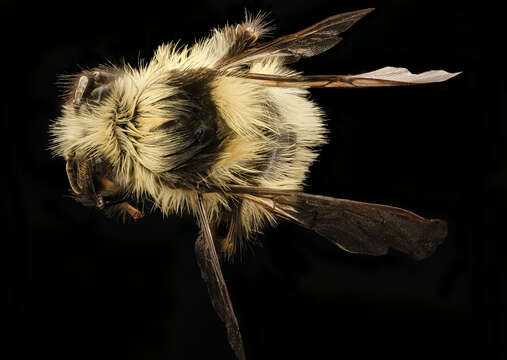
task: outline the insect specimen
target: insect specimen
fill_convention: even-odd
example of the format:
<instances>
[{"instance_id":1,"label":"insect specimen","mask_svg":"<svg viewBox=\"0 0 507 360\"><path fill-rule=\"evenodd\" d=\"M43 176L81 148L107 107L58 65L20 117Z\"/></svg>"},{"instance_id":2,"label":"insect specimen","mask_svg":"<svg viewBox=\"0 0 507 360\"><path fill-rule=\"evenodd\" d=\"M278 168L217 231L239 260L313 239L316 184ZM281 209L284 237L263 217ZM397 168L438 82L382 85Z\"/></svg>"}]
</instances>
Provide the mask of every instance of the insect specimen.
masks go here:
<instances>
[{"instance_id":1,"label":"insect specimen","mask_svg":"<svg viewBox=\"0 0 507 360\"><path fill-rule=\"evenodd\" d=\"M164 214L188 211L199 219L201 233L195 244L196 257L215 309L226 326L229 343L238 359L246 359L239 327L220 268L219 257L228 258L248 247L253 237L266 225L284 219L315 231L346 251L380 256L392 248L420 259L430 255L446 236L446 222L437 219L429 220L401 208L307 194L301 190L308 171L327 139L322 110L308 98L308 88L402 86L444 81L456 75L440 70L414 74L403 68L388 67L356 75L303 75L289 68L289 63L324 52L341 41L339 35L374 9L366 9L333 16L296 33L265 42L260 41L270 30L262 16L247 16L243 23L214 30L210 36L190 46L179 46L174 43L161 45L151 60L137 67L102 65L64 78L66 89L61 116L51 125L52 147L55 154L65 159L68 179L75 198L84 205L139 219L146 207L157 208Z\"/></svg>"}]
</instances>

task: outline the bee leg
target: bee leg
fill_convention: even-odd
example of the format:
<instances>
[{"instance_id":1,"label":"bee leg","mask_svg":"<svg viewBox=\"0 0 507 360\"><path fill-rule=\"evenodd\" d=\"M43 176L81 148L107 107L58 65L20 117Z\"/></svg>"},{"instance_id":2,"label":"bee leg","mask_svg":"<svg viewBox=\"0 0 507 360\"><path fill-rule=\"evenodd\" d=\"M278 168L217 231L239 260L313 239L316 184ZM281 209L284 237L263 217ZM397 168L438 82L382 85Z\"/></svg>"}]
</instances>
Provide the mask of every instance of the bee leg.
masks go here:
<instances>
[{"instance_id":1,"label":"bee leg","mask_svg":"<svg viewBox=\"0 0 507 360\"><path fill-rule=\"evenodd\" d=\"M105 203L103 197L104 196L100 193L97 194L97 199L96 204L97 208L102 209L100 210L104 209Z\"/></svg>"},{"instance_id":2,"label":"bee leg","mask_svg":"<svg viewBox=\"0 0 507 360\"><path fill-rule=\"evenodd\" d=\"M88 86L89 81L89 77L82 75L79 79L74 95L73 103L76 105L80 105L84 94Z\"/></svg>"},{"instance_id":3,"label":"bee leg","mask_svg":"<svg viewBox=\"0 0 507 360\"><path fill-rule=\"evenodd\" d=\"M119 204L123 210L131 216L134 221L136 221L141 218L143 217L143 213L139 210L125 201Z\"/></svg>"},{"instance_id":4,"label":"bee leg","mask_svg":"<svg viewBox=\"0 0 507 360\"><path fill-rule=\"evenodd\" d=\"M100 102L103 97L111 88L111 84L116 77L116 75L110 72L99 70L91 72L91 77L93 80L93 89L90 93L90 97L96 102Z\"/></svg>"},{"instance_id":5,"label":"bee leg","mask_svg":"<svg viewBox=\"0 0 507 360\"><path fill-rule=\"evenodd\" d=\"M242 239L241 216L241 202L233 211L230 217L227 234L221 241L220 246L220 255L221 255L228 260L232 260L234 255L236 254L238 250L242 250Z\"/></svg>"},{"instance_id":6,"label":"bee leg","mask_svg":"<svg viewBox=\"0 0 507 360\"><path fill-rule=\"evenodd\" d=\"M246 23L242 23L237 26L238 34L238 39L242 40L246 44L244 45L250 46L254 44L259 38L260 34L255 28Z\"/></svg>"},{"instance_id":7,"label":"bee leg","mask_svg":"<svg viewBox=\"0 0 507 360\"><path fill-rule=\"evenodd\" d=\"M105 71L94 71L92 74L94 81L99 84L107 84L114 80L116 76L112 73Z\"/></svg>"},{"instance_id":8,"label":"bee leg","mask_svg":"<svg viewBox=\"0 0 507 360\"><path fill-rule=\"evenodd\" d=\"M249 46L255 44L259 38L266 34L269 30L264 22L265 15L260 15L254 16L246 12L245 21L237 25L237 31L240 37L249 38Z\"/></svg>"},{"instance_id":9,"label":"bee leg","mask_svg":"<svg viewBox=\"0 0 507 360\"><path fill-rule=\"evenodd\" d=\"M105 94L110 90L111 86L110 84L106 85L103 85L99 86L93 90L90 94L91 97L95 99L92 99L98 103L99 103L102 98L103 95Z\"/></svg>"},{"instance_id":10,"label":"bee leg","mask_svg":"<svg viewBox=\"0 0 507 360\"><path fill-rule=\"evenodd\" d=\"M66 171L69 183L73 192L77 195L81 194L81 189L78 184L77 179L73 158L69 158L66 162Z\"/></svg>"}]
</instances>

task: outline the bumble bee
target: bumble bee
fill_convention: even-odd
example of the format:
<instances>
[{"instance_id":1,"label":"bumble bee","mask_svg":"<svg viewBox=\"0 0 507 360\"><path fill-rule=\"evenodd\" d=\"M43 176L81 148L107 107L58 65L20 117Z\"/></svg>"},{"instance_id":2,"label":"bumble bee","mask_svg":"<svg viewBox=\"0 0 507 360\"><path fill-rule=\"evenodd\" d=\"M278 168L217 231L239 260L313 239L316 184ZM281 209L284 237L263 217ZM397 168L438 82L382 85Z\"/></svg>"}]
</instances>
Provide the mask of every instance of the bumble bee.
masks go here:
<instances>
[{"instance_id":1,"label":"bumble bee","mask_svg":"<svg viewBox=\"0 0 507 360\"><path fill-rule=\"evenodd\" d=\"M72 193L81 204L139 219L147 206L159 209L163 214L189 212L199 219L201 233L195 244L196 257L216 311L226 326L230 345L239 359L246 359L240 332L220 268L219 257L229 258L248 247L254 236L266 225L284 219L313 230L348 252L382 255L393 248L419 259L429 256L447 235L446 222L437 219L429 220L399 208L307 194L301 191L309 169L328 138L322 109L308 98L308 88L402 86L444 81L458 74L440 70L414 74L403 68L388 67L356 75L304 75L288 67L289 63L324 52L341 41L339 35L374 9L365 9L332 16L301 31L266 42L261 41L271 30L263 16L247 16L243 23L213 30L210 36L190 46L179 46L175 43L161 44L151 60L136 67L128 65L102 65L65 78L66 89L61 116L51 125L52 151L66 160L66 170Z\"/></svg>"}]
</instances>

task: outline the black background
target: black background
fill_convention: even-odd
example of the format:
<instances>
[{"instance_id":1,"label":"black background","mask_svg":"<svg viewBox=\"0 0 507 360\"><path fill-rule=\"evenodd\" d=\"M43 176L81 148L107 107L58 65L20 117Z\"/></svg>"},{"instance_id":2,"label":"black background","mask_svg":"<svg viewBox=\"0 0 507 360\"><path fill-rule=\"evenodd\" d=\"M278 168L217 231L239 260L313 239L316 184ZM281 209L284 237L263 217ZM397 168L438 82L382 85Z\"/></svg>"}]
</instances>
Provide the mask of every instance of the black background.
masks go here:
<instances>
[{"instance_id":1,"label":"black background","mask_svg":"<svg viewBox=\"0 0 507 360\"><path fill-rule=\"evenodd\" d=\"M436 68L464 74L445 83L411 88L373 89L314 89L311 96L327 111L332 140L312 169L307 192L399 206L428 217L441 217L449 222L449 237L431 258L418 263L396 252L379 258L343 253L316 235L286 223L265 232L263 244L241 262L222 266L244 337L248 359L356 359L386 357L393 359L478 356L491 359L505 355L506 326L505 231L507 171L505 146L507 103L504 22L499 11L483 1L465 7L463 2L423 1L293 1L196 1L156 4L146 2L111 4L82 1L57 6L4 5L3 56L8 62L2 76L3 105L2 138L6 176L2 176L2 215L8 282L10 344L19 359L35 355L63 359L233 359L222 325L213 310L194 259L193 245L198 229L190 216L164 218L156 212L138 222L123 224L74 202L69 195L63 160L52 158L48 148L48 126L59 114L57 75L77 72L108 60L118 63L123 57L130 63L149 58L159 43L180 39L188 43L205 36L211 27L241 21L244 9L270 11L279 35L294 32L333 14L369 7L378 8L348 31L339 46L317 57L300 61L295 67L310 74L359 73L389 65L408 67L413 73Z\"/></svg>"}]
</instances>

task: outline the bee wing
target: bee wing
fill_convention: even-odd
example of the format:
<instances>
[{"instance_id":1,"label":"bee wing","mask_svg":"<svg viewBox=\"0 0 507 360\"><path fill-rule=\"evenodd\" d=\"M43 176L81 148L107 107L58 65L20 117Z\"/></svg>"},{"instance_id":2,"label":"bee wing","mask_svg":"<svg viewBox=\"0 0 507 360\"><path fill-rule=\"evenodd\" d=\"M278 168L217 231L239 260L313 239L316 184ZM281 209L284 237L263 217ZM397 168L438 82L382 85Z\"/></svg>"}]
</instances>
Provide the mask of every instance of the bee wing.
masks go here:
<instances>
[{"instance_id":1,"label":"bee wing","mask_svg":"<svg viewBox=\"0 0 507 360\"><path fill-rule=\"evenodd\" d=\"M344 87L348 88L359 87L375 87L398 86L406 86L438 82L442 82L460 74L460 72L453 73L449 73L443 70L432 70L417 74L413 74L405 68L385 67L374 71L355 75L308 75L284 76L267 74L249 73L237 75L250 81L258 83L265 86L280 87L305 88L335 88Z\"/></svg>"},{"instance_id":2,"label":"bee wing","mask_svg":"<svg viewBox=\"0 0 507 360\"><path fill-rule=\"evenodd\" d=\"M426 219L407 210L389 206L308 194L296 191L289 191L232 186L230 192L261 205L279 216L316 232L344 250L354 253L359 253L371 255L382 255L387 253L389 249L395 249L405 253L419 260L431 255L439 244L443 241L447 234L447 226L445 221L437 219Z\"/></svg>"},{"instance_id":3,"label":"bee wing","mask_svg":"<svg viewBox=\"0 0 507 360\"><path fill-rule=\"evenodd\" d=\"M339 34L345 31L355 23L374 9L369 8L361 10L334 15L319 22L305 29L293 34L280 37L269 42L258 45L243 52L235 56L224 59L217 68L221 70L225 70L232 67L247 63L257 59L269 57L280 56L284 57L286 62L294 62L303 57L310 57L321 53L331 48L341 41Z\"/></svg>"},{"instance_id":4,"label":"bee wing","mask_svg":"<svg viewBox=\"0 0 507 360\"><path fill-rule=\"evenodd\" d=\"M201 225L202 233L197 239L195 245L195 252L198 265L201 271L201 275L207 286L211 301L214 308L220 318L225 324L227 331L228 341L236 356L240 360L246 359L241 335L238 322L234 312L225 281L223 277L219 261L214 244L213 237L205 210L202 201L200 192L198 195L198 212Z\"/></svg>"}]
</instances>

